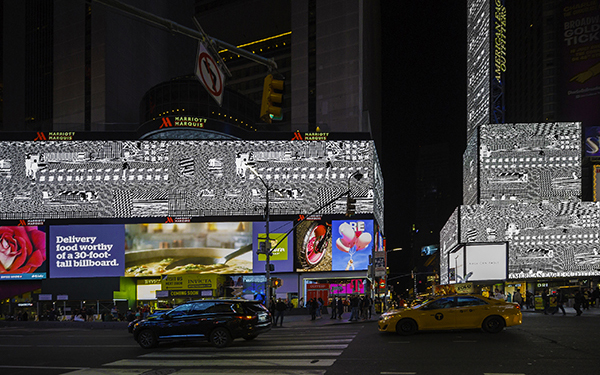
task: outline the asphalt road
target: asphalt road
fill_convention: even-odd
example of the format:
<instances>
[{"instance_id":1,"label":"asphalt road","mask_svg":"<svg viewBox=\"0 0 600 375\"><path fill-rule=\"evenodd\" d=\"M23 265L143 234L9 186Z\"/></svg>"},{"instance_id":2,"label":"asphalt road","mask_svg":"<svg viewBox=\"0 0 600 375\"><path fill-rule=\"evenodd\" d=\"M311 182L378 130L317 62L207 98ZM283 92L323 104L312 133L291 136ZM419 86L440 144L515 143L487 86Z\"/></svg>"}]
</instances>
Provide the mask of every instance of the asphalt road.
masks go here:
<instances>
[{"instance_id":1,"label":"asphalt road","mask_svg":"<svg viewBox=\"0 0 600 375\"><path fill-rule=\"evenodd\" d=\"M349 323L344 320L331 320L327 317L314 322L303 316L285 321L283 329L279 327L251 342L236 340L232 346L223 350L214 349L207 343L185 343L163 344L156 349L146 350L140 348L120 324L111 329L100 325L45 325L34 322L22 322L28 324L0 325L0 375L22 374L35 375L69 374L73 375L110 374L217 374L222 375L239 374L284 375L307 374L313 375L362 374L392 375L401 374L594 374L600 372L600 357L598 353L598 339L600 331L600 310L594 314L588 313L578 318L568 310L567 316L525 312L522 326L511 327L498 334L487 334L478 330L434 332L426 332L407 337L378 332L376 320Z\"/></svg>"}]
</instances>

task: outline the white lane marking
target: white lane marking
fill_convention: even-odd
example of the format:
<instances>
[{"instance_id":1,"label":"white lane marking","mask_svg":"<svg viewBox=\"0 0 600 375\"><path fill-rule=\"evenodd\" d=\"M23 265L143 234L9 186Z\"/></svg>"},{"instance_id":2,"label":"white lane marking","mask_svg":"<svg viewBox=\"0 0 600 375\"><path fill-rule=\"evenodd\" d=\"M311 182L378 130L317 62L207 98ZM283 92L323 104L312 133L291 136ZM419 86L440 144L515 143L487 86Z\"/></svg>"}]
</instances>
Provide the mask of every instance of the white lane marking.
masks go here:
<instances>
[{"instance_id":1,"label":"white lane marking","mask_svg":"<svg viewBox=\"0 0 600 375\"><path fill-rule=\"evenodd\" d=\"M298 367L302 366L313 367L327 367L332 366L335 360L329 359L297 359L253 360L241 360L231 359L226 361L218 360L214 361L210 360L148 360L126 359L105 364L102 366L122 366L139 367L143 366L158 367L200 367L204 366L221 367L245 367L262 366L266 367L283 366L293 366Z\"/></svg>"},{"instance_id":2,"label":"white lane marking","mask_svg":"<svg viewBox=\"0 0 600 375\"><path fill-rule=\"evenodd\" d=\"M205 353L181 353L159 352L139 356L138 358L190 358L188 359L197 358L227 358L231 357L238 358L243 358L256 357L261 355L261 353L242 353L238 352L224 353L217 352ZM305 357L318 358L322 356L327 357L338 356L342 355L342 351L301 351L297 352L270 352L267 354L263 354L272 357Z\"/></svg>"}]
</instances>

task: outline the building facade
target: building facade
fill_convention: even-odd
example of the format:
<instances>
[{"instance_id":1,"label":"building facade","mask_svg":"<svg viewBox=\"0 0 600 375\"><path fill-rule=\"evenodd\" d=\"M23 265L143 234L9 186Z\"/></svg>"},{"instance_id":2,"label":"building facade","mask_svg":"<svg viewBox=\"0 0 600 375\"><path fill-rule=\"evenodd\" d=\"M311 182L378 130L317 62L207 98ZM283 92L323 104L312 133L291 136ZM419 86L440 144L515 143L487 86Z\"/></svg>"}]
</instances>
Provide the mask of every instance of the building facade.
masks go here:
<instances>
[{"instance_id":1,"label":"building facade","mask_svg":"<svg viewBox=\"0 0 600 375\"><path fill-rule=\"evenodd\" d=\"M219 107L194 78L197 41L150 25L99 3L57 2L4 3L4 54L15 59L4 59L3 156L3 225L6 230L36 237L35 250L24 264L3 258L2 297L4 314L16 314L21 308L40 316L49 307L62 308L64 313L85 307L98 314L115 304L122 311L141 303L153 306L206 296L237 295L255 298L265 294L264 256L257 253L267 231L283 240L273 257L274 275L284 281L276 296L306 301L309 294L326 286L328 296L372 292L375 281L369 272L368 255L383 250L383 181L377 155L381 139L378 3L350 2L283 1L272 7L265 1L239 2L185 1L173 7L166 1L127 1L123 2L194 29L193 15L209 35L276 61L279 69L273 73L285 78L283 120L269 125L258 120L264 78L269 68L222 49L219 53L233 75L227 78L223 104ZM227 271L206 271L206 263L184 272L163 260L191 257L191 249L206 248L217 251L212 256L237 265ZM250 170L255 170L269 185L270 228L265 223L266 190ZM147 266L168 268L175 278L162 282L161 273L146 274ZM348 193L357 200L356 217L345 218ZM259 28L247 9L267 9ZM225 250L249 250L230 261ZM23 192L10 186L18 179L28 186ZM360 182L350 178L360 172Z\"/></svg>"},{"instance_id":2,"label":"building facade","mask_svg":"<svg viewBox=\"0 0 600 375\"><path fill-rule=\"evenodd\" d=\"M595 157L593 145L598 123L598 78L594 72L600 57L596 52L600 46L595 34L600 26L600 3L576 1L522 2L477 0L468 2L468 137L463 159L463 205L457 208L441 231L440 275L442 284L459 284L490 292L496 287L510 296L515 292L541 294L544 289L568 292L579 287L594 288L600 275L600 260L597 256L599 230L597 226L598 206L592 195Z\"/></svg>"}]
</instances>

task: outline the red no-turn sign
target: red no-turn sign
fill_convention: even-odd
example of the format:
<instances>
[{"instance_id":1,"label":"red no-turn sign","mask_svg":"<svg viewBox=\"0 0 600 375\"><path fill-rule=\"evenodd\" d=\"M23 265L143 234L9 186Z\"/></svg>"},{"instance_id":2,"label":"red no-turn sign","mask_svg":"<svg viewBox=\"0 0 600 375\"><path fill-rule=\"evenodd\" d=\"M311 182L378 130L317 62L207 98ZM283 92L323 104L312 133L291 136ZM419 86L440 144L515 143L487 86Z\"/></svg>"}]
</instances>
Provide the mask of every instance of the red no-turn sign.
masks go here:
<instances>
[{"instance_id":1,"label":"red no-turn sign","mask_svg":"<svg viewBox=\"0 0 600 375\"><path fill-rule=\"evenodd\" d=\"M220 107L222 104L224 85L224 75L216 63L215 60L202 43L199 43L198 54L196 62L195 73L197 77L207 90L211 96L215 99Z\"/></svg>"}]
</instances>

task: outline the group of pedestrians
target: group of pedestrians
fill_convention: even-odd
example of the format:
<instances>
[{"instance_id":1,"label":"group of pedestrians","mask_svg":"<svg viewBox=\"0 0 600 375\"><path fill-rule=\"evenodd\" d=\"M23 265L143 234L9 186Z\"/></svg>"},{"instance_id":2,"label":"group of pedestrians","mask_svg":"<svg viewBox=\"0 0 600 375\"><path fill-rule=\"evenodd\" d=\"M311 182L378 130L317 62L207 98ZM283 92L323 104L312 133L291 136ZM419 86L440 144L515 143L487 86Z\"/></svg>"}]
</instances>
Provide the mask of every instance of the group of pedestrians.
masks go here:
<instances>
[{"instance_id":1,"label":"group of pedestrians","mask_svg":"<svg viewBox=\"0 0 600 375\"><path fill-rule=\"evenodd\" d=\"M576 312L576 316L580 316L583 314L583 310L589 310L590 307L599 307L600 290L598 287L592 291L589 288L577 289L573 296L573 308ZM553 315L560 310L564 316L566 314L564 306L568 300L567 296L559 291L549 294L548 289L545 289L542 293L543 311L546 315L550 313Z\"/></svg>"}]
</instances>

